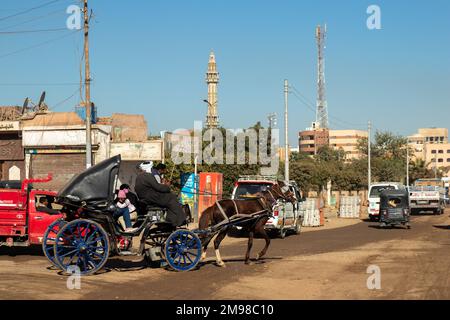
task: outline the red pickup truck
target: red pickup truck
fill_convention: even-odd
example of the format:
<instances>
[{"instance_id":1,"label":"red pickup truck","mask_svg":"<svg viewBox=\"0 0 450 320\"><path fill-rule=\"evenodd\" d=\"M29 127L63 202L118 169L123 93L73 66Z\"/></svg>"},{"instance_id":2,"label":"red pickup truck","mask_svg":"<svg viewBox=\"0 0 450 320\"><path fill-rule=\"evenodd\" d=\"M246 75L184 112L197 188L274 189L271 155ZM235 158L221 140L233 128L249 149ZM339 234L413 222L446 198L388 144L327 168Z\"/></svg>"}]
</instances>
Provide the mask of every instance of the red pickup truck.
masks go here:
<instances>
[{"instance_id":1,"label":"red pickup truck","mask_svg":"<svg viewBox=\"0 0 450 320\"><path fill-rule=\"evenodd\" d=\"M51 176L45 179L28 179L23 181L20 189L12 187L0 189L0 246L7 246L11 247L18 246L23 246L38 245L42 243L43 236L50 224L63 216L58 212L61 208L56 205L51 203L57 193L52 191L36 190L31 187L31 183L43 183L51 181ZM51 201L45 206L40 203L40 198L45 198Z\"/></svg>"}]
</instances>

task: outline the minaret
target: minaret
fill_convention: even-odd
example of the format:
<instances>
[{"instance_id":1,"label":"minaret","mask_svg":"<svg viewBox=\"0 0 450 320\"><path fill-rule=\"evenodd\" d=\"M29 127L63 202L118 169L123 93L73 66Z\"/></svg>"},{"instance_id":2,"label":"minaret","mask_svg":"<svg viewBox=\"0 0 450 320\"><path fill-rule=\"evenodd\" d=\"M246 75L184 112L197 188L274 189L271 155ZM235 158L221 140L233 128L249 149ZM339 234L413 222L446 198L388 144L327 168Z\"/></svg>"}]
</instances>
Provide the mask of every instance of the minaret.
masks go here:
<instances>
[{"instance_id":1,"label":"minaret","mask_svg":"<svg viewBox=\"0 0 450 320\"><path fill-rule=\"evenodd\" d=\"M209 57L208 70L206 76L206 80L208 87L208 100L207 98L208 106L208 111L206 121L206 128L218 128L219 124L217 109L218 100L217 97L217 88L219 81L219 74L217 70L216 62L214 52L211 52Z\"/></svg>"}]
</instances>

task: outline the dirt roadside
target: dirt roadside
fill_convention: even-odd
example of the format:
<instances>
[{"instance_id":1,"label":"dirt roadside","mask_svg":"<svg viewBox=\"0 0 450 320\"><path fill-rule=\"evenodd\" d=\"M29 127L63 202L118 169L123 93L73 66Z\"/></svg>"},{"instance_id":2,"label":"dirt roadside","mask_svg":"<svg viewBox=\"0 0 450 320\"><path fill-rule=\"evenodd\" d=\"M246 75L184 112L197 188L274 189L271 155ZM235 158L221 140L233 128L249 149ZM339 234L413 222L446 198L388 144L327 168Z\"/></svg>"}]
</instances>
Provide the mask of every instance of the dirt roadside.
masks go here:
<instances>
[{"instance_id":1,"label":"dirt roadside","mask_svg":"<svg viewBox=\"0 0 450 320\"><path fill-rule=\"evenodd\" d=\"M214 265L213 249L209 251L209 260L197 270L186 273L178 273L160 269L145 268L143 262L112 259L103 273L94 276L82 278L81 290L68 290L66 276L48 268L49 264L40 253L27 250L13 257L0 254L0 299L211 299L376 299L383 298L396 299L419 298L450 298L448 278L450 262L450 230L434 227L434 225L449 225L448 214L443 216L414 217L412 230L378 230L374 224L352 220L329 221L328 228L308 228L299 236L291 236L284 239L273 239L266 259L250 266L243 265L243 260L247 239L227 237L221 253L228 266L223 269ZM366 288L367 267L372 264L380 266L382 274L382 291L371 291ZM264 242L258 239L255 243L253 257Z\"/></svg>"}]
</instances>

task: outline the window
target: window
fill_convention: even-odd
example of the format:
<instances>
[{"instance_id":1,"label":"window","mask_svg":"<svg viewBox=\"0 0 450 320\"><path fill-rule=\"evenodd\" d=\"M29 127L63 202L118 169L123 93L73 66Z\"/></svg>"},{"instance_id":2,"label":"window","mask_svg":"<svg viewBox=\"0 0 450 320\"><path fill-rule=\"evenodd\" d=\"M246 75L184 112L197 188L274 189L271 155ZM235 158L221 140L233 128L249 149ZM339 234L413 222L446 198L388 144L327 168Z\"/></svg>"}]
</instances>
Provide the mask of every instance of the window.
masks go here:
<instances>
[{"instance_id":1,"label":"window","mask_svg":"<svg viewBox=\"0 0 450 320\"><path fill-rule=\"evenodd\" d=\"M448 162L450 163L450 158L448 158L447 161Z\"/></svg>"},{"instance_id":2,"label":"window","mask_svg":"<svg viewBox=\"0 0 450 320\"><path fill-rule=\"evenodd\" d=\"M443 163L444 161L444 159L438 159L439 164L440 163Z\"/></svg>"},{"instance_id":3,"label":"window","mask_svg":"<svg viewBox=\"0 0 450 320\"><path fill-rule=\"evenodd\" d=\"M439 152L438 150L439 154L443 154L444 152L444 150L439 150Z\"/></svg>"},{"instance_id":4,"label":"window","mask_svg":"<svg viewBox=\"0 0 450 320\"><path fill-rule=\"evenodd\" d=\"M431 150L433 151L430 153L435 154L438 152L436 150Z\"/></svg>"},{"instance_id":5,"label":"window","mask_svg":"<svg viewBox=\"0 0 450 320\"><path fill-rule=\"evenodd\" d=\"M450 154L450 150L447 150L447 153Z\"/></svg>"}]
</instances>

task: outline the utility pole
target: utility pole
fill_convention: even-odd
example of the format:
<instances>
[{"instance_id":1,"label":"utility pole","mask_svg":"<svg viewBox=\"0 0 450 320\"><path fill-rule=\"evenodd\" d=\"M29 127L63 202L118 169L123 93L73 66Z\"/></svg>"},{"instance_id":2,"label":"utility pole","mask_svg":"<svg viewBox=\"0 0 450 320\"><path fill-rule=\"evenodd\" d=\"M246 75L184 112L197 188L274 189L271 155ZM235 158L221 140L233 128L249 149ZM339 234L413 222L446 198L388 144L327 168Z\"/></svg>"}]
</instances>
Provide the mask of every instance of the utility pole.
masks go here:
<instances>
[{"instance_id":1,"label":"utility pole","mask_svg":"<svg viewBox=\"0 0 450 320\"><path fill-rule=\"evenodd\" d=\"M288 97L289 89L288 80L285 80L284 83L285 106L285 179L288 184L290 180L289 173L289 151L288 122Z\"/></svg>"},{"instance_id":2,"label":"utility pole","mask_svg":"<svg viewBox=\"0 0 450 320\"><path fill-rule=\"evenodd\" d=\"M88 4L88 0L84 0L84 43L85 65L85 97L86 119L86 167L89 168L92 166L92 153L91 130L91 109L90 86L90 76L89 53L89 19Z\"/></svg>"},{"instance_id":3,"label":"utility pole","mask_svg":"<svg viewBox=\"0 0 450 320\"><path fill-rule=\"evenodd\" d=\"M438 150L436 150L435 157L435 162L434 160L435 164L434 167L435 179L437 179L437 162L438 164L437 156Z\"/></svg>"},{"instance_id":4,"label":"utility pole","mask_svg":"<svg viewBox=\"0 0 450 320\"><path fill-rule=\"evenodd\" d=\"M267 118L268 118L269 128L270 129L272 129L276 127L277 125L277 115L276 113L272 113L270 114L269 114Z\"/></svg>"},{"instance_id":5,"label":"utility pole","mask_svg":"<svg viewBox=\"0 0 450 320\"><path fill-rule=\"evenodd\" d=\"M409 154L409 140L407 140L407 155L406 172L406 184L408 188L410 183L409 170L410 157Z\"/></svg>"},{"instance_id":6,"label":"utility pole","mask_svg":"<svg viewBox=\"0 0 450 320\"><path fill-rule=\"evenodd\" d=\"M371 180L371 131L372 127L371 122L370 120L368 123L368 189L370 192Z\"/></svg>"}]
</instances>

